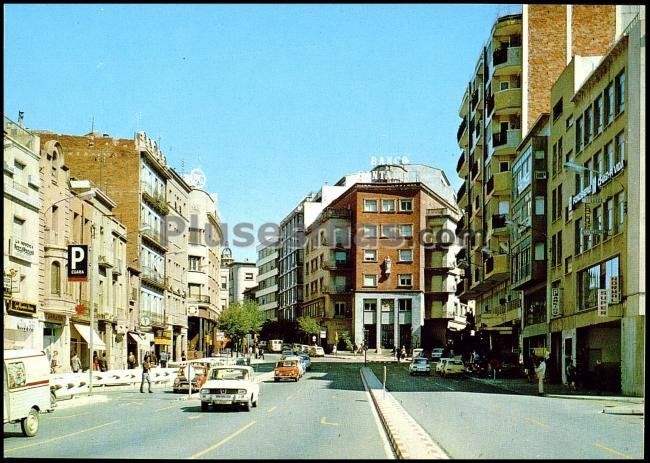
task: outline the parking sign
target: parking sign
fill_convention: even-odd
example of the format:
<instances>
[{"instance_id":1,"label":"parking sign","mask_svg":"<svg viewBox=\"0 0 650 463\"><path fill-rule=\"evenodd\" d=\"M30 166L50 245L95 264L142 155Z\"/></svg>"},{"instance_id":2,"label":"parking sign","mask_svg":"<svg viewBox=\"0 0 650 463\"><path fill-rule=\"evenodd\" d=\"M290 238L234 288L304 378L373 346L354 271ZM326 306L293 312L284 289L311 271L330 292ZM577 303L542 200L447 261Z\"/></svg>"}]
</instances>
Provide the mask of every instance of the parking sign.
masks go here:
<instances>
[{"instance_id":1,"label":"parking sign","mask_svg":"<svg viewBox=\"0 0 650 463\"><path fill-rule=\"evenodd\" d=\"M88 277L88 245L68 245L68 281L87 281Z\"/></svg>"}]
</instances>

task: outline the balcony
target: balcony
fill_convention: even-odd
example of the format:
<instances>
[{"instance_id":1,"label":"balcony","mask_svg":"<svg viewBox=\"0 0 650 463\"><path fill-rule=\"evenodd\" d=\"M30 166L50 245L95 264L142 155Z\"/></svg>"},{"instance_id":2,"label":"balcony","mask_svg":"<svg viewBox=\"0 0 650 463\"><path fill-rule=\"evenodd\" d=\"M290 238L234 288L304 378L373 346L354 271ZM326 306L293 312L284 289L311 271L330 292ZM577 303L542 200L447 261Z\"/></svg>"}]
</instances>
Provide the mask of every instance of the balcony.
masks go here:
<instances>
[{"instance_id":1,"label":"balcony","mask_svg":"<svg viewBox=\"0 0 650 463\"><path fill-rule=\"evenodd\" d=\"M152 185L145 181L141 181L141 188L143 199L159 213L164 216L169 213L169 206L166 200L164 191L153 187Z\"/></svg>"},{"instance_id":2,"label":"balcony","mask_svg":"<svg viewBox=\"0 0 650 463\"><path fill-rule=\"evenodd\" d=\"M504 172L500 172L495 174L487 181L486 186L486 202L488 201L490 196L510 196L512 189L512 176L511 172L508 171Z\"/></svg>"},{"instance_id":3,"label":"balcony","mask_svg":"<svg viewBox=\"0 0 650 463\"><path fill-rule=\"evenodd\" d=\"M460 108L459 109L459 115L460 117L464 117L468 114L469 110L469 102L470 98L469 93L469 89L466 89L463 95L463 97Z\"/></svg>"},{"instance_id":4,"label":"balcony","mask_svg":"<svg viewBox=\"0 0 650 463\"><path fill-rule=\"evenodd\" d=\"M106 268L113 268L113 264L107 255L99 255L98 259L98 263L99 267Z\"/></svg>"},{"instance_id":5,"label":"balcony","mask_svg":"<svg viewBox=\"0 0 650 463\"><path fill-rule=\"evenodd\" d=\"M158 272L154 267L143 266L141 270L141 276L142 280L156 285L164 288L165 284L163 275Z\"/></svg>"},{"instance_id":6,"label":"balcony","mask_svg":"<svg viewBox=\"0 0 650 463\"><path fill-rule=\"evenodd\" d=\"M325 270L329 270L332 271L349 269L353 263L349 259L344 260L328 259L323 261L321 268Z\"/></svg>"},{"instance_id":7,"label":"balcony","mask_svg":"<svg viewBox=\"0 0 650 463\"><path fill-rule=\"evenodd\" d=\"M512 88L495 92L494 97L494 109L496 114L501 115L506 115L519 114L521 111L522 98L521 93L521 88Z\"/></svg>"},{"instance_id":8,"label":"balcony","mask_svg":"<svg viewBox=\"0 0 650 463\"><path fill-rule=\"evenodd\" d=\"M528 261L528 265L520 267L519 271L517 273L513 268L511 288L514 290L523 290L536 285L540 282L546 280L546 261L533 261L532 262Z\"/></svg>"},{"instance_id":9,"label":"balcony","mask_svg":"<svg viewBox=\"0 0 650 463\"><path fill-rule=\"evenodd\" d=\"M190 294L187 299L187 302L192 303L200 303L209 304L210 302L210 296L204 295L194 295Z\"/></svg>"},{"instance_id":10,"label":"balcony","mask_svg":"<svg viewBox=\"0 0 650 463\"><path fill-rule=\"evenodd\" d=\"M498 306L487 311L482 312L480 315L480 323L483 323L490 327L504 325L504 324L512 326L513 321L520 319L521 315L521 301L517 299L498 305Z\"/></svg>"},{"instance_id":11,"label":"balcony","mask_svg":"<svg viewBox=\"0 0 650 463\"><path fill-rule=\"evenodd\" d=\"M466 281L467 283L467 280L463 278L457 283L456 294L458 297L463 296L466 291L467 286Z\"/></svg>"},{"instance_id":12,"label":"balcony","mask_svg":"<svg viewBox=\"0 0 650 463\"><path fill-rule=\"evenodd\" d=\"M112 270L112 273L116 275L122 275L122 267L123 263L122 259L116 258L114 258L114 266Z\"/></svg>"},{"instance_id":13,"label":"balcony","mask_svg":"<svg viewBox=\"0 0 650 463\"><path fill-rule=\"evenodd\" d=\"M521 129L510 129L505 132L495 133L493 135L491 151L488 156L511 155L515 153L515 150L521 141Z\"/></svg>"},{"instance_id":14,"label":"balcony","mask_svg":"<svg viewBox=\"0 0 650 463\"><path fill-rule=\"evenodd\" d=\"M468 146L469 142L469 132L467 129L467 118L465 117L460 124L457 133L457 140L460 147L464 148Z\"/></svg>"},{"instance_id":15,"label":"balcony","mask_svg":"<svg viewBox=\"0 0 650 463\"><path fill-rule=\"evenodd\" d=\"M117 316L111 312L109 311L99 311L95 314L94 314L96 319L100 321L112 322L116 322L117 320Z\"/></svg>"},{"instance_id":16,"label":"balcony","mask_svg":"<svg viewBox=\"0 0 650 463\"><path fill-rule=\"evenodd\" d=\"M159 247L165 250L168 249L164 243L164 239L163 235L161 231L149 228L142 231L142 236L146 238L151 242L152 242Z\"/></svg>"},{"instance_id":17,"label":"balcony","mask_svg":"<svg viewBox=\"0 0 650 463\"><path fill-rule=\"evenodd\" d=\"M352 290L346 285L324 285L322 288L321 292L323 293L336 294L343 294L348 293Z\"/></svg>"},{"instance_id":18,"label":"balcony","mask_svg":"<svg viewBox=\"0 0 650 463\"><path fill-rule=\"evenodd\" d=\"M491 255L485 260L484 267L484 273L485 277L484 280L495 284L507 280L509 276L509 255L505 254L501 254L497 255Z\"/></svg>"},{"instance_id":19,"label":"balcony","mask_svg":"<svg viewBox=\"0 0 650 463\"><path fill-rule=\"evenodd\" d=\"M491 229L490 227L491 232L491 236L500 236L509 237L509 230L506 223L507 218L507 214L493 214L490 221Z\"/></svg>"},{"instance_id":20,"label":"balcony","mask_svg":"<svg viewBox=\"0 0 650 463\"><path fill-rule=\"evenodd\" d=\"M459 175L459 176L464 177L467 175L468 171L468 166L467 157L464 152L461 152L461 154L459 158L457 163L456 170Z\"/></svg>"},{"instance_id":21,"label":"balcony","mask_svg":"<svg viewBox=\"0 0 650 463\"><path fill-rule=\"evenodd\" d=\"M437 252L427 252L427 265L425 266L425 270L446 270L456 268L456 259L451 255L447 253Z\"/></svg>"},{"instance_id":22,"label":"balcony","mask_svg":"<svg viewBox=\"0 0 650 463\"><path fill-rule=\"evenodd\" d=\"M471 96L470 103L470 112L473 114L477 108L477 106L480 100L480 92L478 86L473 92Z\"/></svg>"},{"instance_id":23,"label":"balcony","mask_svg":"<svg viewBox=\"0 0 650 463\"><path fill-rule=\"evenodd\" d=\"M465 196L466 192L466 183L463 182L457 193L457 201L459 204L464 196Z\"/></svg>"},{"instance_id":24,"label":"balcony","mask_svg":"<svg viewBox=\"0 0 650 463\"><path fill-rule=\"evenodd\" d=\"M522 51L522 47L508 47L495 50L492 57L493 69L493 75L496 76L511 74L515 73L521 69L522 61L521 55Z\"/></svg>"},{"instance_id":25,"label":"balcony","mask_svg":"<svg viewBox=\"0 0 650 463\"><path fill-rule=\"evenodd\" d=\"M480 163L476 159L472 164L470 171L470 177L471 181L474 181L481 178L481 173L482 171Z\"/></svg>"}]
</instances>

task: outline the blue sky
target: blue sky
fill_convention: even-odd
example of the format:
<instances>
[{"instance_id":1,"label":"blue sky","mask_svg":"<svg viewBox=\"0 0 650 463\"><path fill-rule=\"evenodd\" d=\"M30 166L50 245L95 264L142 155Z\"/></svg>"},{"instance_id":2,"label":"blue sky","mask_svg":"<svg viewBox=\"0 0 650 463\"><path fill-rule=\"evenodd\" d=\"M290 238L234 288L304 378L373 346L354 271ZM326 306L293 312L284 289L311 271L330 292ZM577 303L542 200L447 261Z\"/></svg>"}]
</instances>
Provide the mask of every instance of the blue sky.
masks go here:
<instances>
[{"instance_id":1,"label":"blue sky","mask_svg":"<svg viewBox=\"0 0 650 463\"><path fill-rule=\"evenodd\" d=\"M93 119L95 130L120 138L131 138L140 129L158 141L170 165L180 171L199 168L206 173L208 191L218 194L219 213L231 232L236 223L279 223L308 192L318 190L324 182L332 184L347 173L370 170L372 157L405 156L412 162L442 168L456 189L461 185L454 169L460 152L456 142L459 104L481 49L498 14L521 12L521 5L483 4L427 4L181 5L96 4L92 5L4 4L4 115L16 121L19 110L25 112L25 127L79 135L89 133ZM256 259L254 246L232 248L235 259Z\"/></svg>"}]
</instances>

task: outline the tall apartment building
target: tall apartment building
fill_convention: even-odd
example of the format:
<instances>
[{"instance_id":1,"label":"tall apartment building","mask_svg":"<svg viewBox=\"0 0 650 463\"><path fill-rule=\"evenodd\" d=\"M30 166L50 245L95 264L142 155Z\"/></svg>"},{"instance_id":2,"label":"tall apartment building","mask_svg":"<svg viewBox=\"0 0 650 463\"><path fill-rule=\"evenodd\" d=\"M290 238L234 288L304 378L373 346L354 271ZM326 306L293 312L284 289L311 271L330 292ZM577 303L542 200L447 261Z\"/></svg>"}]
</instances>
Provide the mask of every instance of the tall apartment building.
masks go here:
<instances>
[{"instance_id":1,"label":"tall apartment building","mask_svg":"<svg viewBox=\"0 0 650 463\"><path fill-rule=\"evenodd\" d=\"M127 228L129 235L126 258L131 290L138 287L131 282L133 275L139 272L140 282L138 295L131 293L129 297L137 296L138 304L130 304L130 310L140 310L135 316L137 324L129 334L134 347L141 351L148 349L160 350L172 336L167 330L165 319L166 293L166 255L168 248L164 226L170 208L166 198L167 184L171 176L165 157L155 142L143 132L138 132L133 139L117 139L94 133L83 136L65 135L41 132L42 143L56 138L66 153L66 160L72 176L89 179L109 195L115 202L114 214Z\"/></svg>"},{"instance_id":2,"label":"tall apartment building","mask_svg":"<svg viewBox=\"0 0 650 463\"><path fill-rule=\"evenodd\" d=\"M167 199L169 206L169 213L167 217L167 235L169 246L169 251L166 255L166 273L165 277L167 288L166 315L166 328L165 332L171 335L171 339L163 339L167 344L172 360L176 361L180 360L183 352L188 353L188 316L187 312L188 268L188 246L190 219L189 197L192 188L176 170L172 168L169 171L171 176L167 183Z\"/></svg>"},{"instance_id":3,"label":"tall apartment building","mask_svg":"<svg viewBox=\"0 0 650 463\"><path fill-rule=\"evenodd\" d=\"M257 247L258 257L256 264L258 270L257 283L257 290L255 294L255 300L259 305L264 315L264 320L277 320L277 313L278 303L277 299L278 289L278 246L277 241L273 242L263 242Z\"/></svg>"},{"instance_id":4,"label":"tall apartment building","mask_svg":"<svg viewBox=\"0 0 650 463\"><path fill-rule=\"evenodd\" d=\"M550 314L548 344L551 351L552 366L563 373L567 358L572 358L589 379L598 360L603 363L606 374L606 387L631 395L643 396L645 363L645 113L645 8L641 7L637 16L603 57L574 57L553 87L551 94L552 114L550 141L553 151L548 190L557 201L548 228L552 256L548 276L548 295Z\"/></svg>"},{"instance_id":5,"label":"tall apartment building","mask_svg":"<svg viewBox=\"0 0 650 463\"><path fill-rule=\"evenodd\" d=\"M4 215L3 262L4 291L3 338L5 348L30 348L41 349L43 345L42 328L39 318L39 277L41 256L37 237L34 232L39 227L39 212L43 201L39 174L40 146L39 136L23 128L20 116L18 124L5 116L3 141L4 145L3 167L4 197L3 201Z\"/></svg>"},{"instance_id":6,"label":"tall apartment building","mask_svg":"<svg viewBox=\"0 0 650 463\"><path fill-rule=\"evenodd\" d=\"M216 200L214 196L203 190L194 187L189 194L189 210L190 222L188 232L188 293L187 297L188 311L188 355L192 356L194 352L198 352L197 356L210 355L215 348L217 322L220 311L219 303L220 295L221 244L223 238L220 221L216 215Z\"/></svg>"},{"instance_id":7,"label":"tall apartment building","mask_svg":"<svg viewBox=\"0 0 650 463\"><path fill-rule=\"evenodd\" d=\"M481 52L459 109L462 120L456 138L462 151L457 166L457 172L464 182L457 194L459 205L465 212L460 233L466 238L467 273L458 295L464 300L476 300L476 327L489 333L489 349L495 354L520 350L520 332L522 303L520 290L513 290L510 284L511 227L513 202L512 193L513 183L512 172L518 148L542 113L550 112L549 98L551 87L574 54L604 54L617 33L618 8L614 5L530 5L522 5L522 13L504 16L497 19Z\"/></svg>"},{"instance_id":8,"label":"tall apartment building","mask_svg":"<svg viewBox=\"0 0 650 463\"><path fill-rule=\"evenodd\" d=\"M367 343L372 350L392 349L394 345L404 345L408 348L421 346L430 348L444 342L449 320L454 318L456 281L455 248L453 244L453 236L460 214L455 202L454 193L442 171L427 166L411 165L381 165L372 170L369 181L355 183L328 205L307 229L305 247L305 298L302 313L320 320L328 347L335 343L339 332L348 331L356 344ZM450 240L443 242L432 237L448 235ZM450 230L451 234L437 233L444 228Z\"/></svg>"},{"instance_id":9,"label":"tall apartment building","mask_svg":"<svg viewBox=\"0 0 650 463\"><path fill-rule=\"evenodd\" d=\"M244 291L250 288L257 286L258 269L255 262L247 261L232 261L229 266L229 303L239 302L239 303L243 302Z\"/></svg>"}]
</instances>

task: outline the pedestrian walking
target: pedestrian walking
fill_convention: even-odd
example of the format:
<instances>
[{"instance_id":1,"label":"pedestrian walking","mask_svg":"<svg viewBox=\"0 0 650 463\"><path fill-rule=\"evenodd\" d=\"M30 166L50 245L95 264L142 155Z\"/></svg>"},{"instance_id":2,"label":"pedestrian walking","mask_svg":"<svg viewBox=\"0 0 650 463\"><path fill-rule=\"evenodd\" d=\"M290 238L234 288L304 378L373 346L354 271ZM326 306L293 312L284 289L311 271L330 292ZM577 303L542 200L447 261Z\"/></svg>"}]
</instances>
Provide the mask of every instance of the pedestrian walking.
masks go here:
<instances>
[{"instance_id":1,"label":"pedestrian walking","mask_svg":"<svg viewBox=\"0 0 650 463\"><path fill-rule=\"evenodd\" d=\"M335 357L337 353L337 346L335 345L333 345L332 352Z\"/></svg>"},{"instance_id":2,"label":"pedestrian walking","mask_svg":"<svg viewBox=\"0 0 650 463\"><path fill-rule=\"evenodd\" d=\"M570 389L575 391L576 389L576 368L571 358L569 358L568 363L565 370L566 370L567 383Z\"/></svg>"},{"instance_id":3,"label":"pedestrian walking","mask_svg":"<svg viewBox=\"0 0 650 463\"><path fill-rule=\"evenodd\" d=\"M260 350L258 345L255 345L254 351L255 357L255 359L257 359L259 358Z\"/></svg>"},{"instance_id":4,"label":"pedestrian walking","mask_svg":"<svg viewBox=\"0 0 650 463\"><path fill-rule=\"evenodd\" d=\"M81 369L81 362L79 357L77 353L75 353L71 359L71 367L73 372L76 373L80 371Z\"/></svg>"},{"instance_id":5,"label":"pedestrian walking","mask_svg":"<svg viewBox=\"0 0 650 463\"><path fill-rule=\"evenodd\" d=\"M401 351L400 349L396 349L396 358L398 362L399 363L401 359Z\"/></svg>"},{"instance_id":6,"label":"pedestrian walking","mask_svg":"<svg viewBox=\"0 0 650 463\"><path fill-rule=\"evenodd\" d=\"M133 353L134 352L130 352L128 357L127 358L127 363L128 369L134 369L136 364L136 359Z\"/></svg>"},{"instance_id":7,"label":"pedestrian walking","mask_svg":"<svg viewBox=\"0 0 650 463\"><path fill-rule=\"evenodd\" d=\"M162 351L160 354L160 365L162 368L166 368L168 359L168 355L166 351Z\"/></svg>"},{"instance_id":8,"label":"pedestrian walking","mask_svg":"<svg viewBox=\"0 0 650 463\"><path fill-rule=\"evenodd\" d=\"M100 366L99 357L97 351L94 351L93 354L93 362L92 367L93 371L100 371Z\"/></svg>"},{"instance_id":9,"label":"pedestrian walking","mask_svg":"<svg viewBox=\"0 0 650 463\"><path fill-rule=\"evenodd\" d=\"M51 361L51 373L57 373L59 369L58 351L57 353L56 349L52 354Z\"/></svg>"},{"instance_id":10,"label":"pedestrian walking","mask_svg":"<svg viewBox=\"0 0 650 463\"><path fill-rule=\"evenodd\" d=\"M155 350L152 350L149 357L150 364L152 367L158 364L158 359L156 355Z\"/></svg>"},{"instance_id":11,"label":"pedestrian walking","mask_svg":"<svg viewBox=\"0 0 650 463\"><path fill-rule=\"evenodd\" d=\"M144 382L146 381L148 384L148 392L151 393L153 392L151 387L150 372L151 366L150 361L150 357L146 354L142 365L142 376L140 388L140 393L144 393Z\"/></svg>"},{"instance_id":12,"label":"pedestrian walking","mask_svg":"<svg viewBox=\"0 0 650 463\"><path fill-rule=\"evenodd\" d=\"M102 356L99 360L99 367L101 372L106 372L108 369L106 354L105 351Z\"/></svg>"},{"instance_id":13,"label":"pedestrian walking","mask_svg":"<svg viewBox=\"0 0 650 463\"><path fill-rule=\"evenodd\" d=\"M400 356L402 359L406 359L407 354L406 351L405 346L402 346L400 353Z\"/></svg>"},{"instance_id":14,"label":"pedestrian walking","mask_svg":"<svg viewBox=\"0 0 650 463\"><path fill-rule=\"evenodd\" d=\"M544 379L546 371L546 363L544 358L541 358L539 363L535 370L536 375L537 373L538 383L538 395L544 395Z\"/></svg>"}]
</instances>

